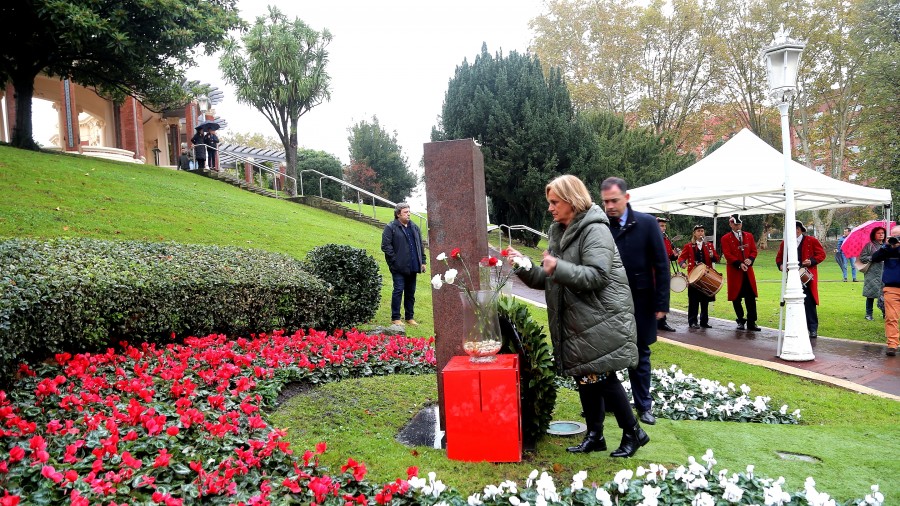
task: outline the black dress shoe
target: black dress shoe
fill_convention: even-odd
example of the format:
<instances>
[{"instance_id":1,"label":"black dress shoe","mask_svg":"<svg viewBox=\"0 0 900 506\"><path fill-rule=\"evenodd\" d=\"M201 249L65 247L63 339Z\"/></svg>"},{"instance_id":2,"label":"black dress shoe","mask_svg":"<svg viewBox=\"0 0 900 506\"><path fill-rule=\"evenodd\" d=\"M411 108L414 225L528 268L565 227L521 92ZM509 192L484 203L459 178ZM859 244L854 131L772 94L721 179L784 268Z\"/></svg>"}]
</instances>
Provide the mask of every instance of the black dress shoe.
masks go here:
<instances>
[{"instance_id":1,"label":"black dress shoe","mask_svg":"<svg viewBox=\"0 0 900 506\"><path fill-rule=\"evenodd\" d=\"M700 327L705 328L713 328L712 326L707 323L702 323L701 322Z\"/></svg>"},{"instance_id":2,"label":"black dress shoe","mask_svg":"<svg viewBox=\"0 0 900 506\"><path fill-rule=\"evenodd\" d=\"M677 330L676 329L672 327L666 323L667 324L660 325L658 326L658 330L662 330L671 332L675 332Z\"/></svg>"},{"instance_id":3,"label":"black dress shoe","mask_svg":"<svg viewBox=\"0 0 900 506\"><path fill-rule=\"evenodd\" d=\"M748 323L747 326L747 330L754 331L761 331L762 329L754 323Z\"/></svg>"},{"instance_id":4,"label":"black dress shoe","mask_svg":"<svg viewBox=\"0 0 900 506\"><path fill-rule=\"evenodd\" d=\"M694 329L699 329L700 327L700 325L696 323L693 323L689 325L689 328Z\"/></svg>"},{"instance_id":5,"label":"black dress shoe","mask_svg":"<svg viewBox=\"0 0 900 506\"><path fill-rule=\"evenodd\" d=\"M745 330L745 323L741 322L737 323L737 330Z\"/></svg>"},{"instance_id":6,"label":"black dress shoe","mask_svg":"<svg viewBox=\"0 0 900 506\"><path fill-rule=\"evenodd\" d=\"M639 412L639 421L648 425L655 425L656 419L650 410L646 411Z\"/></svg>"},{"instance_id":7,"label":"black dress shoe","mask_svg":"<svg viewBox=\"0 0 900 506\"><path fill-rule=\"evenodd\" d=\"M809 332L809 337L813 339L816 339L817 337L817 333L813 332L811 332L810 334Z\"/></svg>"},{"instance_id":8,"label":"black dress shoe","mask_svg":"<svg viewBox=\"0 0 900 506\"><path fill-rule=\"evenodd\" d=\"M634 428L623 431L622 441L619 447L609 455L612 457L630 457L634 455L639 448L647 444L650 440L649 436L637 423Z\"/></svg>"},{"instance_id":9,"label":"black dress shoe","mask_svg":"<svg viewBox=\"0 0 900 506\"><path fill-rule=\"evenodd\" d=\"M566 451L573 453L587 453L597 451L604 451L608 448L604 437L600 432L590 431L579 445L568 447Z\"/></svg>"}]
</instances>

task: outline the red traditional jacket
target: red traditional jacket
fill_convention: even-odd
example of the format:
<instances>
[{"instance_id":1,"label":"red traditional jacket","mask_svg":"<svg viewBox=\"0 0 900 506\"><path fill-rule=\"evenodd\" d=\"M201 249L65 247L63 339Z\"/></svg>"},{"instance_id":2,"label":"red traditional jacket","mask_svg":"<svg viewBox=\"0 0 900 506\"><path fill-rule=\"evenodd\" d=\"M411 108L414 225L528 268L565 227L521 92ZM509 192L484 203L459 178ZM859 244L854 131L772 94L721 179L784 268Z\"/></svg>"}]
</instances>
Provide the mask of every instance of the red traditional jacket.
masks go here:
<instances>
[{"instance_id":1,"label":"red traditional jacket","mask_svg":"<svg viewBox=\"0 0 900 506\"><path fill-rule=\"evenodd\" d=\"M757 256L757 251L754 238L749 232L741 231L742 239L740 244L734 233L730 232L724 235L721 240L722 253L725 258L727 265L726 269L728 290L728 300L732 301L737 299L743 284L744 276L740 265L746 259L751 259L751 265L747 271L748 279L754 295L758 296L756 282L752 264Z\"/></svg>"},{"instance_id":2,"label":"red traditional jacket","mask_svg":"<svg viewBox=\"0 0 900 506\"><path fill-rule=\"evenodd\" d=\"M667 235L663 235L663 240L665 247L667 256L671 262L677 259L677 257L675 254L673 246L670 240Z\"/></svg>"},{"instance_id":3,"label":"red traditional jacket","mask_svg":"<svg viewBox=\"0 0 900 506\"><path fill-rule=\"evenodd\" d=\"M697 242L690 242L684 245L678 258L679 264L686 262L688 275L692 271L696 264L696 253L698 250ZM713 264L719 260L719 256L716 252L712 242L704 241L703 244L703 263L707 265L708 267L713 268Z\"/></svg>"},{"instance_id":4,"label":"red traditional jacket","mask_svg":"<svg viewBox=\"0 0 900 506\"><path fill-rule=\"evenodd\" d=\"M812 280L809 285L816 304L819 305L819 300L817 286L818 280L817 269L817 265L825 260L826 256L824 249L821 244L815 237L803 235L802 240L800 243L800 255L797 263L803 268L802 262L807 259L811 261L811 265L806 267L812 275ZM783 263L783 257L784 243L783 241L776 256L776 263L780 270Z\"/></svg>"}]
</instances>

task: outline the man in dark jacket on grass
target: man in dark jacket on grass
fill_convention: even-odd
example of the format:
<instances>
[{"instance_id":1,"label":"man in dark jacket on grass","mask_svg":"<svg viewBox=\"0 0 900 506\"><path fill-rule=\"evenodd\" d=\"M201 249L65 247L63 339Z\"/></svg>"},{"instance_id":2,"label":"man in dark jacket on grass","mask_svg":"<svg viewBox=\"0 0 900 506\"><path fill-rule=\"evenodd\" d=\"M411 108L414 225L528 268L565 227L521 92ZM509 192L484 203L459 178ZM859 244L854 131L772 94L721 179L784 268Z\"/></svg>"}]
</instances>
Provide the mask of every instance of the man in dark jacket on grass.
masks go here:
<instances>
[{"instance_id":1,"label":"man in dark jacket on grass","mask_svg":"<svg viewBox=\"0 0 900 506\"><path fill-rule=\"evenodd\" d=\"M655 424L650 393L651 378L650 347L657 340L657 320L665 317L669 310L669 294L670 284L669 261L657 221L653 216L633 211L628 203L627 182L621 178L611 177L601 182L601 196L606 213L610 221L610 229L615 241L626 272L634 304L634 314L637 328L638 366L628 369L634 404L638 412L640 421L649 425Z\"/></svg>"},{"instance_id":2,"label":"man in dark jacket on grass","mask_svg":"<svg viewBox=\"0 0 900 506\"><path fill-rule=\"evenodd\" d=\"M392 276L393 288L391 303L391 319L393 325L402 325L400 310L401 299L403 302L406 323L410 325L418 325L414 318L414 310L416 279L416 275L426 271L426 259L419 227L410 220L411 211L409 205L404 202L396 205L394 213L395 220L388 224L383 230L381 247Z\"/></svg>"}]
</instances>

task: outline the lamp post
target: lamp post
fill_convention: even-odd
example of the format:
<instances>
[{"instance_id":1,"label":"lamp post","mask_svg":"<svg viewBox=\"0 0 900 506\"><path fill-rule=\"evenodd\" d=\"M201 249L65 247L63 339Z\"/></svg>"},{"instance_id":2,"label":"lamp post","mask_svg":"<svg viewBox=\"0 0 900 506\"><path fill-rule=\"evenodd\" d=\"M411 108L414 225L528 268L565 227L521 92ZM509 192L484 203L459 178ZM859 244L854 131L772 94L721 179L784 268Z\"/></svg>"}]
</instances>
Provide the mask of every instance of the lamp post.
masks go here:
<instances>
[{"instance_id":1,"label":"lamp post","mask_svg":"<svg viewBox=\"0 0 900 506\"><path fill-rule=\"evenodd\" d=\"M787 270L786 286L784 295L785 309L785 322L783 334L777 354L779 358L789 361L808 361L814 359L806 322L804 304L805 297L800 279L797 249L795 195L790 175L791 147L788 117L789 106L796 93L796 82L801 53L805 47L805 42L791 39L783 27L776 33L773 43L762 51L767 70L770 99L780 108L782 145L784 165L785 215L784 222L784 265Z\"/></svg>"},{"instance_id":2,"label":"lamp post","mask_svg":"<svg viewBox=\"0 0 900 506\"><path fill-rule=\"evenodd\" d=\"M209 109L210 103L209 98L205 95L201 95L197 97L197 103L199 111L198 120L198 124L202 124L205 120L205 114Z\"/></svg>"}]
</instances>

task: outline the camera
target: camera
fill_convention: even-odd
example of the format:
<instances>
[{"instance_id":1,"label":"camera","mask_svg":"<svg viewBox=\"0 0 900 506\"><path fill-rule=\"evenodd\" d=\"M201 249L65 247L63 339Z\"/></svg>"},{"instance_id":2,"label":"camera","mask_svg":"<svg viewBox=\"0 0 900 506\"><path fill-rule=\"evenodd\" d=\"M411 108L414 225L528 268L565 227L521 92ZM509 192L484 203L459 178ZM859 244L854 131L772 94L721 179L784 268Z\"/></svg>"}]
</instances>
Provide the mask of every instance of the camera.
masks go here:
<instances>
[{"instance_id":1,"label":"camera","mask_svg":"<svg viewBox=\"0 0 900 506\"><path fill-rule=\"evenodd\" d=\"M891 246L896 246L900 240L899 241L897 237L895 237L892 236L887 239L888 244L893 245Z\"/></svg>"}]
</instances>

